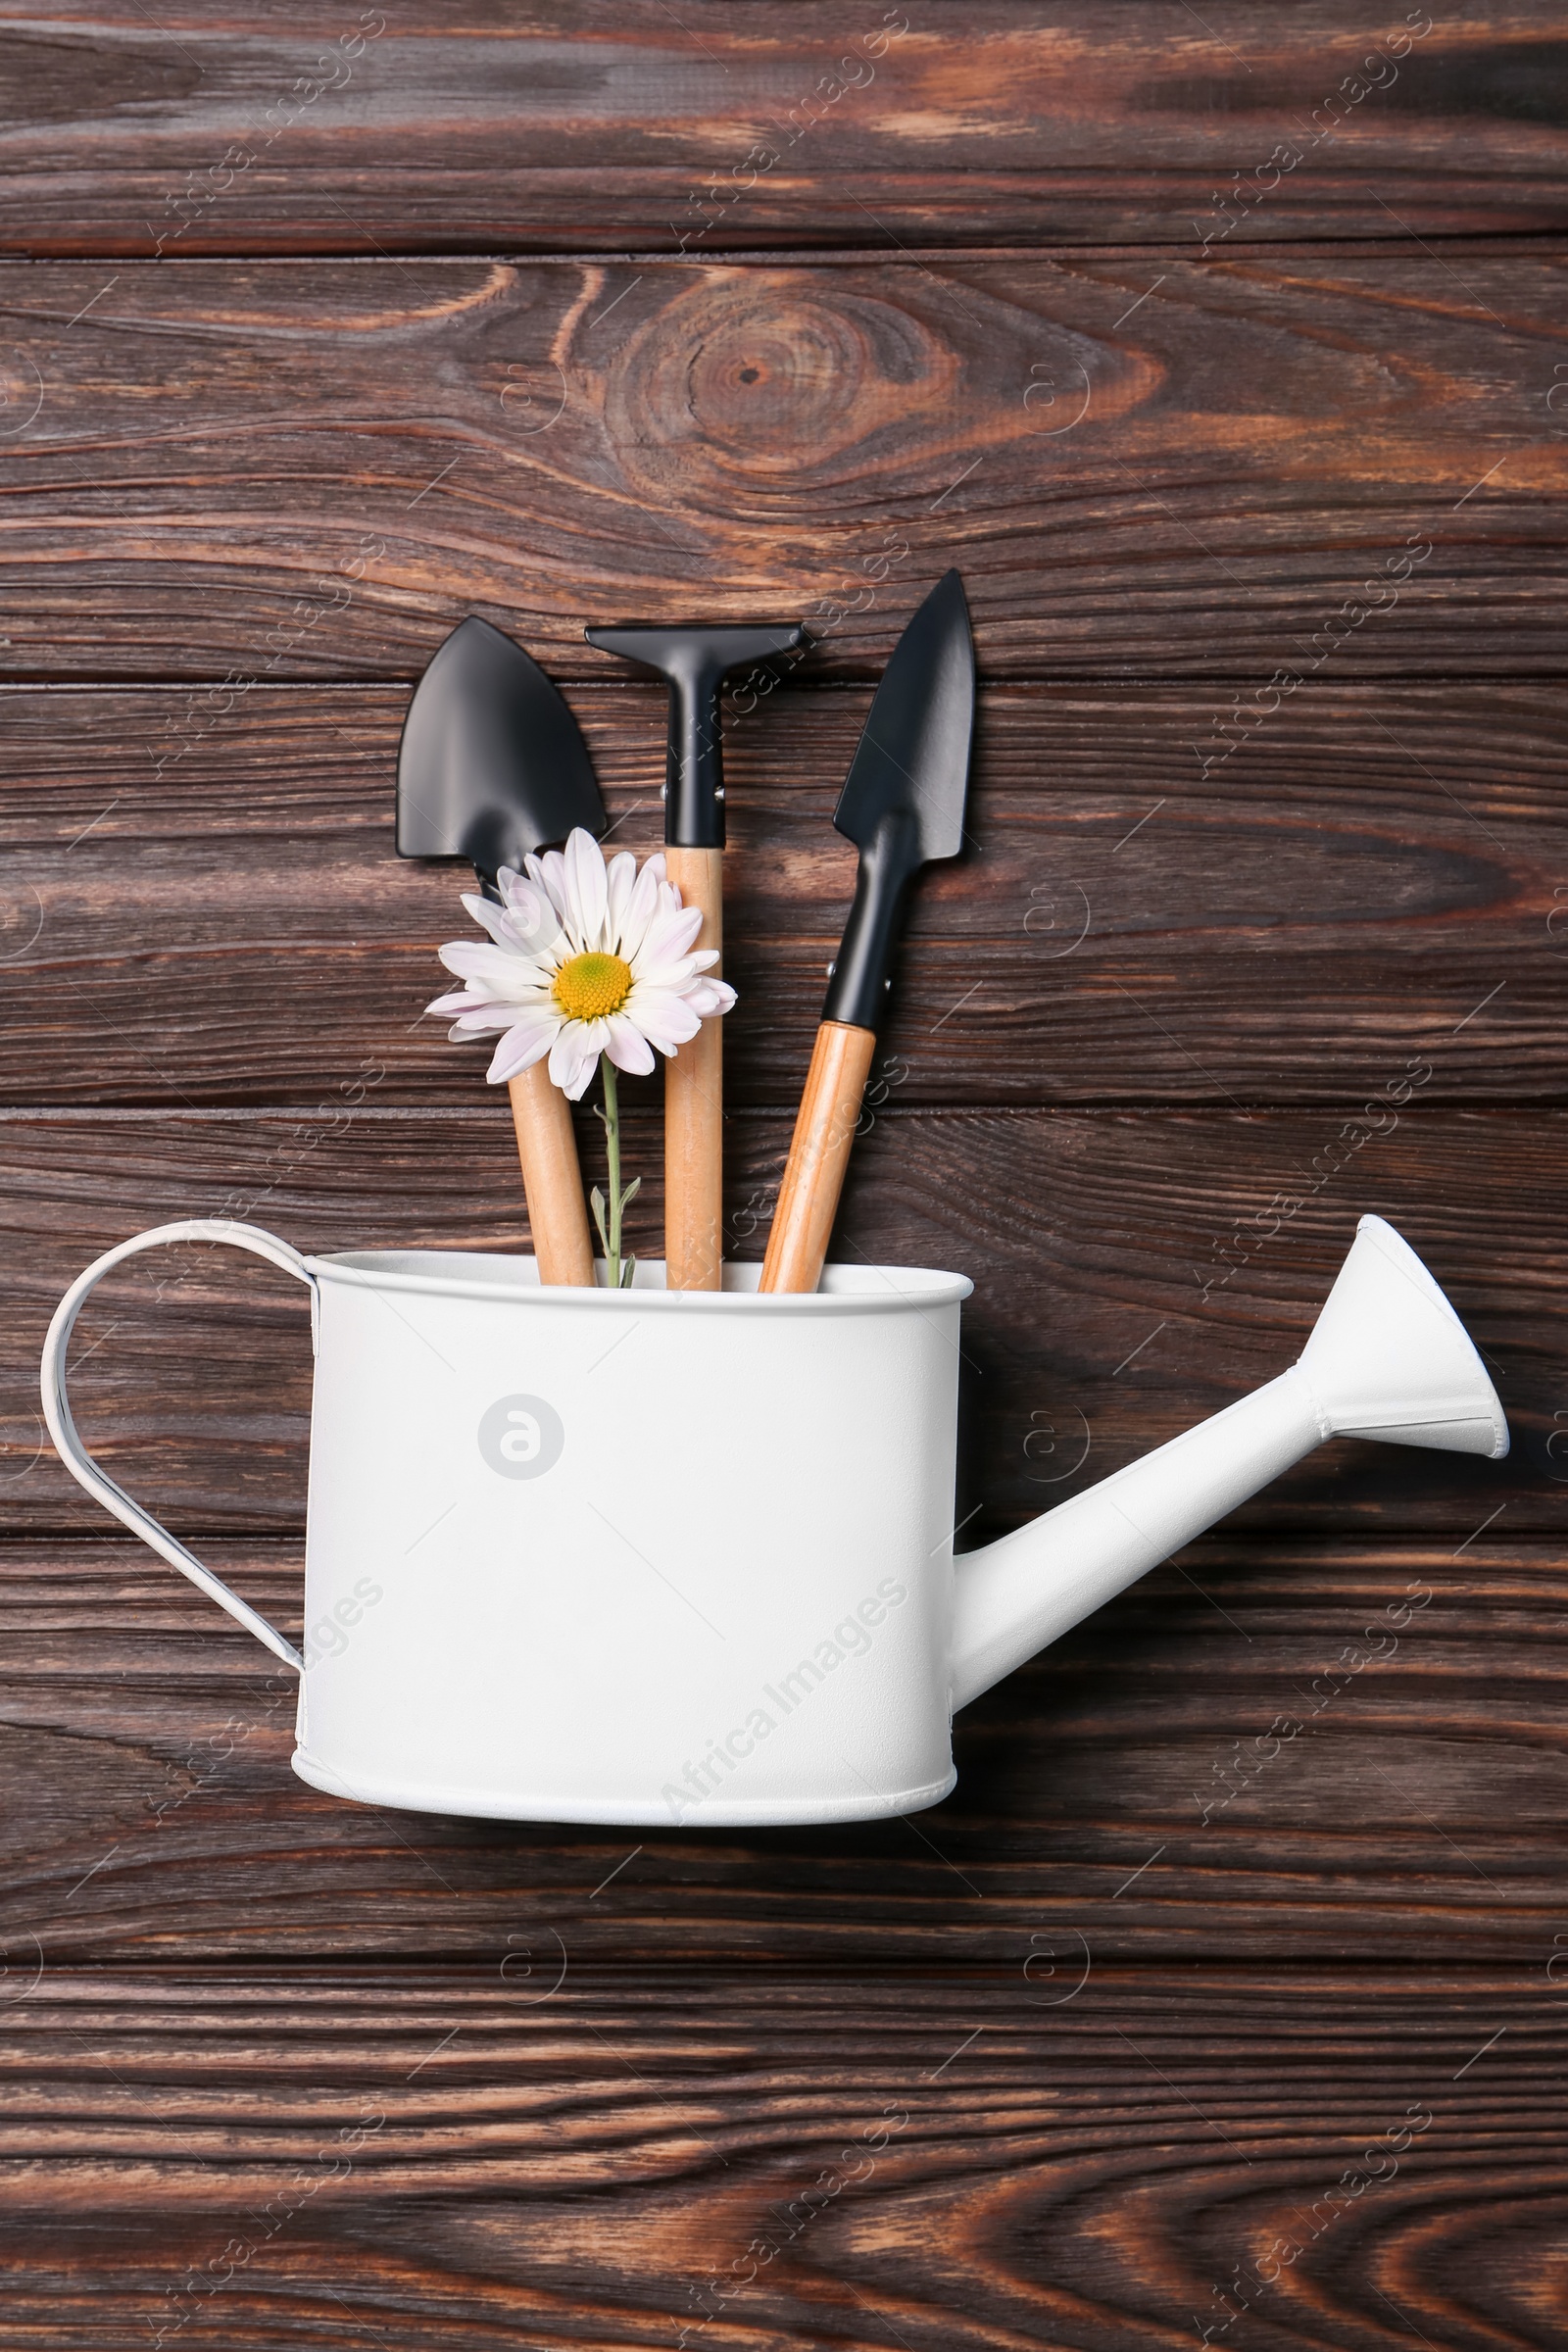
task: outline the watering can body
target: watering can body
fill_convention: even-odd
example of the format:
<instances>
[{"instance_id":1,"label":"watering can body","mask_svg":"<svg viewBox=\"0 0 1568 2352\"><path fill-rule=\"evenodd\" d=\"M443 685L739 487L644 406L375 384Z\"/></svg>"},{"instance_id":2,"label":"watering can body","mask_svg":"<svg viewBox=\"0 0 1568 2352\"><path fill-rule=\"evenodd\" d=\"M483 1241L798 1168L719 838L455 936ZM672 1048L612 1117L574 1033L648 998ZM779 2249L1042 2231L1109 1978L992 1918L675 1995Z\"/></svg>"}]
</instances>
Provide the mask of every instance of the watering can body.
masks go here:
<instances>
[{"instance_id":1,"label":"watering can body","mask_svg":"<svg viewBox=\"0 0 1568 2352\"><path fill-rule=\"evenodd\" d=\"M445 1251L353 1252L308 1260L258 1229L199 1222L137 1237L89 1267L61 1303L45 1349L43 1402L57 1447L87 1490L301 1673L295 1770L316 1787L358 1801L465 1815L688 1827L826 1823L910 1812L951 1789L953 1711L1336 1431L1498 1454L1507 1431L1475 1352L1431 1276L1389 1227L1369 1218L1301 1361L1262 1391L985 1551L954 1561L954 1495L961 1276L905 1268L829 1268L815 1295L758 1297L756 1266L727 1267L721 1293L666 1293L656 1265L628 1292L541 1288L532 1259ZM269 1257L311 1287L315 1369L302 1648L270 1627L107 1477L80 1444L65 1391L65 1350L76 1311L98 1278L137 1249L175 1239L230 1241Z\"/></svg>"},{"instance_id":2,"label":"watering can body","mask_svg":"<svg viewBox=\"0 0 1568 2352\"><path fill-rule=\"evenodd\" d=\"M312 1263L320 1300L306 1565L306 1669L297 1771L336 1793L460 1813L633 1823L828 1821L929 1804L951 1786L946 1654L950 1618L958 1298L968 1286L951 1278L856 1272L792 1314L743 1293L538 1289L530 1261L414 1254ZM329 1630L363 1579L382 1592L338 1648Z\"/></svg>"}]
</instances>

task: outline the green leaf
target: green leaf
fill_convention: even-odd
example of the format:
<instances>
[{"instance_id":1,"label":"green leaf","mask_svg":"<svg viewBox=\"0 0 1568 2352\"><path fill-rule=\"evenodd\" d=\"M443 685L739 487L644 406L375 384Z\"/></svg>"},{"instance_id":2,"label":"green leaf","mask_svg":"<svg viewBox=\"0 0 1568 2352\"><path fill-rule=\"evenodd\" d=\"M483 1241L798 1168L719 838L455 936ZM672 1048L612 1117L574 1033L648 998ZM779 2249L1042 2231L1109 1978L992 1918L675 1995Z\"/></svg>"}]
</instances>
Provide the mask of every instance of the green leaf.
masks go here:
<instances>
[{"instance_id":1,"label":"green leaf","mask_svg":"<svg viewBox=\"0 0 1568 2352\"><path fill-rule=\"evenodd\" d=\"M612 1256L606 1219L606 1200L602 1191L597 1185L592 1188L589 1198L592 1214L607 1260Z\"/></svg>"}]
</instances>

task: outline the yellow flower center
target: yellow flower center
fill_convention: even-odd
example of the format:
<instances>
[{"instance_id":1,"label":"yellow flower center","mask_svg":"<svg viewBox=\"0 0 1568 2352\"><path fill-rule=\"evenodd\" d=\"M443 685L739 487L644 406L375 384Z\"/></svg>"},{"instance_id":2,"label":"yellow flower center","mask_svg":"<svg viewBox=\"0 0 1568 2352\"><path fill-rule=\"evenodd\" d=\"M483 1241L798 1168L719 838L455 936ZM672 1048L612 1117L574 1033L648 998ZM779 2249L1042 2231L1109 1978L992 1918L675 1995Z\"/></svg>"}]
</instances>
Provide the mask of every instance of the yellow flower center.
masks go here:
<instances>
[{"instance_id":1,"label":"yellow flower center","mask_svg":"<svg viewBox=\"0 0 1568 2352\"><path fill-rule=\"evenodd\" d=\"M618 1012L632 989L633 975L629 965L615 954L591 952L572 956L558 972L552 986L552 996L568 1019L589 1022Z\"/></svg>"}]
</instances>

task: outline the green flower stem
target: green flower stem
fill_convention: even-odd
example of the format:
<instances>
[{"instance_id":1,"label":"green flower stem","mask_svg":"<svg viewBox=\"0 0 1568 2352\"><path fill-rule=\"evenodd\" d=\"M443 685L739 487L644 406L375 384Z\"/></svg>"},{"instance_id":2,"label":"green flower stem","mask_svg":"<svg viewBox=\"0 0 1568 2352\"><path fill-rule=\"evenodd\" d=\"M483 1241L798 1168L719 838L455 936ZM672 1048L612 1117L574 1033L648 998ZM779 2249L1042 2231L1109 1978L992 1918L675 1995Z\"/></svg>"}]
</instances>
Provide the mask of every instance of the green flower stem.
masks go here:
<instances>
[{"instance_id":1,"label":"green flower stem","mask_svg":"<svg viewBox=\"0 0 1568 2352\"><path fill-rule=\"evenodd\" d=\"M606 1130L609 1187L609 1200L598 1186L591 1188L589 1202L607 1262L608 1288L630 1288L635 1270L635 1258L621 1256L621 1235L624 1210L640 1189L640 1177L622 1189L620 1181L620 1142L617 1086L613 1065L605 1054L599 1062L605 1102L594 1107Z\"/></svg>"},{"instance_id":2,"label":"green flower stem","mask_svg":"<svg viewBox=\"0 0 1568 2352\"><path fill-rule=\"evenodd\" d=\"M622 1210L623 1205L620 1182L620 1140L617 1086L614 1064L606 1053L601 1058L608 1166L609 1196L608 1274L610 1287L619 1289L622 1285L621 1250Z\"/></svg>"}]
</instances>

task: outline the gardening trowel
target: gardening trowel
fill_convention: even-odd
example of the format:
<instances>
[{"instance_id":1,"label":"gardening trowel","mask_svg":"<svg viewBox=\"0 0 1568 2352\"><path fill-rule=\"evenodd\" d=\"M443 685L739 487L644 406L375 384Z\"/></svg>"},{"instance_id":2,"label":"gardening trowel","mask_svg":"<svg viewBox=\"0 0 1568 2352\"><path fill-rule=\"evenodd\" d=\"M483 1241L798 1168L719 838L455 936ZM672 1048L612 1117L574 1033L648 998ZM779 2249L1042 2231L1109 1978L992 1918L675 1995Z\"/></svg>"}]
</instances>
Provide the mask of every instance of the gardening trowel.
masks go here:
<instances>
[{"instance_id":1,"label":"gardening trowel","mask_svg":"<svg viewBox=\"0 0 1568 2352\"><path fill-rule=\"evenodd\" d=\"M405 720L398 761L396 847L404 858L471 859L486 896L497 897L495 874L580 827L599 837L609 821L580 728L557 689L523 649L478 616L468 616L443 641L416 687ZM508 1082L540 1282L551 1285L592 1287L594 1262L569 1106L541 1060Z\"/></svg>"},{"instance_id":2,"label":"gardening trowel","mask_svg":"<svg viewBox=\"0 0 1568 2352\"><path fill-rule=\"evenodd\" d=\"M759 664L801 644L801 627L675 627L630 624L586 629L587 642L652 669L667 681L671 694L664 796L666 871L688 906L702 906L704 921L695 946L722 952L721 859L725 836L717 696L724 676L743 663ZM721 1287L722 1077L721 1024L713 1018L667 1063L665 1079L665 1155L666 1283L671 1289L717 1290Z\"/></svg>"},{"instance_id":3,"label":"gardening trowel","mask_svg":"<svg viewBox=\"0 0 1568 2352\"><path fill-rule=\"evenodd\" d=\"M915 878L927 863L956 857L962 836L974 710L974 657L968 611L958 571L953 568L934 588L906 625L882 677L835 812L834 823L860 850L855 899L831 978L760 1280L762 1292L812 1292L818 1286L890 982L891 966Z\"/></svg>"}]
</instances>

